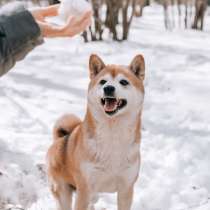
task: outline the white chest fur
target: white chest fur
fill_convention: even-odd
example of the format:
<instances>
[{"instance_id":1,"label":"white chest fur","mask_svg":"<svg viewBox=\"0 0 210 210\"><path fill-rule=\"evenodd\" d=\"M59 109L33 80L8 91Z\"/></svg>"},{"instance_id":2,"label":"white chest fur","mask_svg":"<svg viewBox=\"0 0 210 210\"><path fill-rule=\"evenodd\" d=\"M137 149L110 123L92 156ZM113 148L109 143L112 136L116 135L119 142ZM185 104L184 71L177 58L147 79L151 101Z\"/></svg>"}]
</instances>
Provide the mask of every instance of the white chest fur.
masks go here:
<instances>
[{"instance_id":1,"label":"white chest fur","mask_svg":"<svg viewBox=\"0 0 210 210\"><path fill-rule=\"evenodd\" d=\"M84 174L93 188L98 192L116 192L120 183L120 181L127 182L127 184L133 183L138 173L139 169L139 144L135 142L135 127L124 124L115 124L97 125L97 132L95 137L91 139L87 139L87 145L88 149L93 156L94 154L94 161L90 162L86 162L82 164L82 169Z\"/></svg>"}]
</instances>

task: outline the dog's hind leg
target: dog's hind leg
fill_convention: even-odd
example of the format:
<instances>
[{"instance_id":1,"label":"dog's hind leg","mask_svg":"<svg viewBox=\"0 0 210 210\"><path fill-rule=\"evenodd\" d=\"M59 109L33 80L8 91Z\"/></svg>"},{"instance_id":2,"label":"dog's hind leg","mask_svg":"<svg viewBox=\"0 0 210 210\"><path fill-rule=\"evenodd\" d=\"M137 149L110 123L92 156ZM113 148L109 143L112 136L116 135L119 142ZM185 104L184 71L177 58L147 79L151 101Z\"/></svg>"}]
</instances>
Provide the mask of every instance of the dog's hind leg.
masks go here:
<instances>
[{"instance_id":1,"label":"dog's hind leg","mask_svg":"<svg viewBox=\"0 0 210 210\"><path fill-rule=\"evenodd\" d=\"M52 193L56 200L57 204L57 210L72 210L72 201L73 191L74 189L69 185L65 183L61 182L56 182L51 185L51 189Z\"/></svg>"}]
</instances>

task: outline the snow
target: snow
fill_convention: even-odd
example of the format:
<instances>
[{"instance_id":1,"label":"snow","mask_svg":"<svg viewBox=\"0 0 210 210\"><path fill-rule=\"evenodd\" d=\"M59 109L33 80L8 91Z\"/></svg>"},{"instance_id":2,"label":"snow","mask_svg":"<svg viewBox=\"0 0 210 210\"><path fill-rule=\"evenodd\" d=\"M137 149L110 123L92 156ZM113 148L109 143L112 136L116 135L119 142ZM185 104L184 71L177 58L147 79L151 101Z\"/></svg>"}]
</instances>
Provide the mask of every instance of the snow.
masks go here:
<instances>
[{"instance_id":1,"label":"snow","mask_svg":"<svg viewBox=\"0 0 210 210\"><path fill-rule=\"evenodd\" d=\"M91 4L88 2L84 0L62 0L59 9L59 14L62 19L67 20L69 17L69 13L72 16L79 16L85 12L93 10L91 8Z\"/></svg>"},{"instance_id":2,"label":"snow","mask_svg":"<svg viewBox=\"0 0 210 210\"><path fill-rule=\"evenodd\" d=\"M6 209L5 204L21 205L30 210L55 210L55 203L48 189L45 173L45 158L46 152L52 140L51 128L58 117L67 112L72 112L83 118L85 112L87 87L88 83L88 61L90 54L97 53L108 63L129 64L133 57L138 53L144 54L146 62L146 79L145 83L146 93L143 115L143 131L141 148L142 156L142 163L139 178L135 186L134 204L132 210L210 210L210 204L210 114L209 106L210 102L209 92L210 88L210 31L208 27L210 23L210 16L206 17L206 31L201 32L176 28L174 31L164 31L162 12L159 6L154 5L145 9L144 18L134 20L129 41L119 43L113 42L107 38L105 42L93 42L84 44L81 38L46 40L45 44L37 48L23 61L19 62L13 70L2 78L0 82L0 182L0 209ZM97 205L97 209L105 208L112 210L116 209L116 195L105 194Z\"/></svg>"}]
</instances>

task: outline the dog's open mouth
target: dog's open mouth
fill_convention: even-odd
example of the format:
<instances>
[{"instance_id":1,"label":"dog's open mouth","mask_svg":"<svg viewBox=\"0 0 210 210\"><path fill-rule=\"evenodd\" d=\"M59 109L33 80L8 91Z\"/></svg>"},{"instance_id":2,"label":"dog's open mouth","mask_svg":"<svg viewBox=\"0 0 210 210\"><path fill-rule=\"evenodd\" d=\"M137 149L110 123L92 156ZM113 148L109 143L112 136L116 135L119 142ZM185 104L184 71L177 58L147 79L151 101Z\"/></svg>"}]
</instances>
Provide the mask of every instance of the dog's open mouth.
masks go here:
<instances>
[{"instance_id":1,"label":"dog's open mouth","mask_svg":"<svg viewBox=\"0 0 210 210\"><path fill-rule=\"evenodd\" d=\"M106 97L101 99L101 103L103 107L105 112L110 115L113 115L114 114L119 110L123 108L127 105L127 101L124 99L119 99L112 97Z\"/></svg>"}]
</instances>

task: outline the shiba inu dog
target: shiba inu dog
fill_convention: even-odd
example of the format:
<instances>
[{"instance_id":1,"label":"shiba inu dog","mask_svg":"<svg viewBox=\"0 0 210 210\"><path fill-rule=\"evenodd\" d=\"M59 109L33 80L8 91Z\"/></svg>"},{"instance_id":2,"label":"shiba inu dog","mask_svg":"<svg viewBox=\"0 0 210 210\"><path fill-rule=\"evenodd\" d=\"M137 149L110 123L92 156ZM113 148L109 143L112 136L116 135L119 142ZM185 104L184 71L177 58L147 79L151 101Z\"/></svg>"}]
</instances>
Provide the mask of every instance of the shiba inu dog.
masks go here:
<instances>
[{"instance_id":1,"label":"shiba inu dog","mask_svg":"<svg viewBox=\"0 0 210 210\"><path fill-rule=\"evenodd\" d=\"M145 75L145 63L142 55L137 55L133 60L129 66L111 65L105 65L103 61L96 55L92 55L89 62L90 76L90 81L88 91L88 96L87 111L83 121L73 115L66 115L59 119L54 128L54 141L48 152L47 158L48 162L48 175L52 193L57 201L59 210L72 210L72 193L76 190L75 210L83 210L94 209L94 203L98 194L105 192L117 192L118 200L117 198L118 210L131 210L134 185L138 176L140 165L140 157L141 117L144 95L144 87L143 82Z\"/></svg>"}]
</instances>

